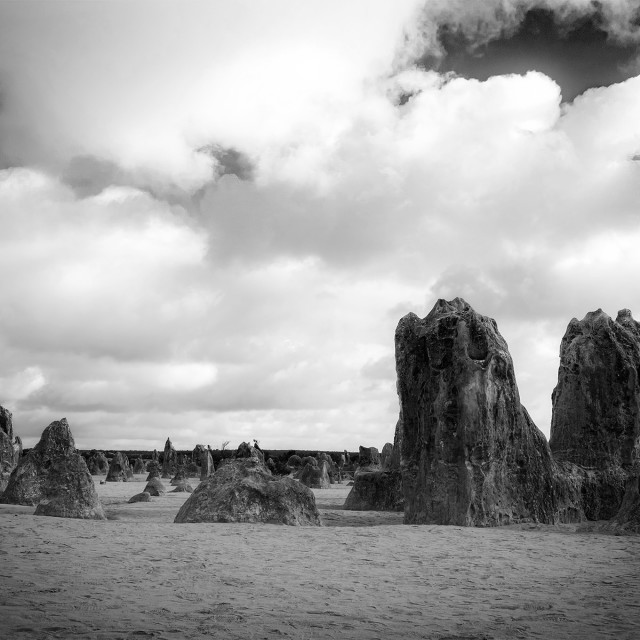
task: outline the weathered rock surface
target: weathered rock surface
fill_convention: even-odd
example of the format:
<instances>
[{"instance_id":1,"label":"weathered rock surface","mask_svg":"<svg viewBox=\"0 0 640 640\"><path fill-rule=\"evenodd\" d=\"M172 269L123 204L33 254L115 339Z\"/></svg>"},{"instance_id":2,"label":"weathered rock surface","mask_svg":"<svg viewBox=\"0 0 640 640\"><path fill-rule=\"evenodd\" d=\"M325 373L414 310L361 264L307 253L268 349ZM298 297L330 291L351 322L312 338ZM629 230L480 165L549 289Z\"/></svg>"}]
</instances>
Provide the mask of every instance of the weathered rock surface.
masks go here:
<instances>
[{"instance_id":1,"label":"weathered rock surface","mask_svg":"<svg viewBox=\"0 0 640 640\"><path fill-rule=\"evenodd\" d=\"M385 444L380 455L380 465L382 470L387 470L391 468L391 464L393 456L393 443L386 443Z\"/></svg>"},{"instance_id":2,"label":"weathered rock surface","mask_svg":"<svg viewBox=\"0 0 640 640\"><path fill-rule=\"evenodd\" d=\"M291 478L275 478L255 456L225 461L211 477L201 483L183 505L175 519L176 523L191 522L260 522L293 525L321 525L313 493L309 488Z\"/></svg>"},{"instance_id":3,"label":"weathered rock surface","mask_svg":"<svg viewBox=\"0 0 640 640\"><path fill-rule=\"evenodd\" d=\"M168 437L164 449L163 456L161 477L165 479L171 478L175 473L177 469L177 453L170 440Z\"/></svg>"},{"instance_id":4,"label":"weathered rock surface","mask_svg":"<svg viewBox=\"0 0 640 640\"><path fill-rule=\"evenodd\" d=\"M405 503L405 523L424 523L487 526L529 521L552 523L571 516L571 508L560 508L559 494L570 493L565 480L559 477L547 443L520 402L511 356L494 320L477 314L464 300L458 298L449 302L440 299L426 318L422 319L411 313L400 320L395 334L398 387L402 418L401 449L402 480Z\"/></svg>"},{"instance_id":5,"label":"weathered rock surface","mask_svg":"<svg viewBox=\"0 0 640 640\"><path fill-rule=\"evenodd\" d=\"M146 473L146 465L142 458L142 457L139 456L134 462L133 471L134 474L139 474Z\"/></svg>"},{"instance_id":6,"label":"weathered rock surface","mask_svg":"<svg viewBox=\"0 0 640 640\"><path fill-rule=\"evenodd\" d=\"M170 485L175 486L187 480L187 475L186 470L184 466L178 466L178 467L174 476L170 481Z\"/></svg>"},{"instance_id":7,"label":"weathered rock surface","mask_svg":"<svg viewBox=\"0 0 640 640\"><path fill-rule=\"evenodd\" d=\"M402 476L400 470L390 471L381 471L363 472L356 475L352 488L345 501L343 509L348 510L404 511L404 498L402 488Z\"/></svg>"},{"instance_id":8,"label":"weathered rock surface","mask_svg":"<svg viewBox=\"0 0 640 640\"><path fill-rule=\"evenodd\" d=\"M359 452L358 463L360 471L364 471L381 470L381 460L379 450L375 447L367 447L359 446Z\"/></svg>"},{"instance_id":9,"label":"weathered rock surface","mask_svg":"<svg viewBox=\"0 0 640 640\"><path fill-rule=\"evenodd\" d=\"M154 477L149 479L145 487L144 491L149 493L152 496L158 497L166 493L166 489L164 485L159 477Z\"/></svg>"},{"instance_id":10,"label":"weathered rock surface","mask_svg":"<svg viewBox=\"0 0 640 640\"><path fill-rule=\"evenodd\" d=\"M400 470L400 458L402 446L402 441L403 425L402 414L400 411L400 415L396 424L394 435L393 449L389 468L393 470Z\"/></svg>"},{"instance_id":11,"label":"weathered rock surface","mask_svg":"<svg viewBox=\"0 0 640 640\"><path fill-rule=\"evenodd\" d=\"M253 446L246 442L242 442L239 446L234 455L234 459L244 459L249 458L254 460L260 464L264 466L264 455L262 451Z\"/></svg>"},{"instance_id":12,"label":"weathered rock surface","mask_svg":"<svg viewBox=\"0 0 640 640\"><path fill-rule=\"evenodd\" d=\"M14 447L14 441L12 421L12 414L6 409L0 406L0 495L4 490L8 483L11 473L16 466L17 462Z\"/></svg>"},{"instance_id":13,"label":"weathered rock surface","mask_svg":"<svg viewBox=\"0 0 640 640\"><path fill-rule=\"evenodd\" d=\"M51 423L44 431L38 444L23 458L11 474L8 485L1 499L5 503L31 505L38 505L34 514L63 517L93 519L105 519L105 515L97 495L93 481L83 458L76 450L73 438L66 419Z\"/></svg>"},{"instance_id":14,"label":"weathered rock surface","mask_svg":"<svg viewBox=\"0 0 640 640\"><path fill-rule=\"evenodd\" d=\"M210 448L199 444L194 449L193 456L194 460L200 468L200 481L204 480L212 475L214 471L214 464Z\"/></svg>"},{"instance_id":15,"label":"weathered rock surface","mask_svg":"<svg viewBox=\"0 0 640 640\"><path fill-rule=\"evenodd\" d=\"M325 452L318 453L318 463L326 462L327 468L327 473L331 484L341 480L341 476L340 469L333 459L329 454Z\"/></svg>"},{"instance_id":16,"label":"weathered rock surface","mask_svg":"<svg viewBox=\"0 0 640 640\"><path fill-rule=\"evenodd\" d=\"M640 464L636 462L627 477L625 493L620 508L614 517L605 525L604 529L620 534L635 533L640 533Z\"/></svg>"},{"instance_id":17,"label":"weathered rock surface","mask_svg":"<svg viewBox=\"0 0 640 640\"><path fill-rule=\"evenodd\" d=\"M147 465L148 474L147 481L151 480L153 478L160 478L160 469L161 469L160 465L157 461L151 460Z\"/></svg>"},{"instance_id":18,"label":"weathered rock surface","mask_svg":"<svg viewBox=\"0 0 640 640\"><path fill-rule=\"evenodd\" d=\"M127 503L148 502L152 501L151 500L151 496L149 492L145 491L142 492L138 494L136 494L129 499Z\"/></svg>"},{"instance_id":19,"label":"weathered rock surface","mask_svg":"<svg viewBox=\"0 0 640 640\"><path fill-rule=\"evenodd\" d=\"M14 455L14 462L16 466L19 462L23 452L23 445L20 436L15 435L13 443Z\"/></svg>"},{"instance_id":20,"label":"weathered rock surface","mask_svg":"<svg viewBox=\"0 0 640 640\"><path fill-rule=\"evenodd\" d=\"M92 450L86 460L89 471L92 475L106 475L108 472L109 464L106 456L103 451Z\"/></svg>"},{"instance_id":21,"label":"weathered rock surface","mask_svg":"<svg viewBox=\"0 0 640 640\"><path fill-rule=\"evenodd\" d=\"M121 452L116 452L114 456L110 461L107 475L106 482L127 482L133 476L127 456Z\"/></svg>"},{"instance_id":22,"label":"weathered rock surface","mask_svg":"<svg viewBox=\"0 0 640 640\"><path fill-rule=\"evenodd\" d=\"M318 489L330 488L331 484L328 472L328 467L327 462L323 460L319 466L317 460L315 466L308 462L305 465L295 476L301 483L310 488L320 488Z\"/></svg>"},{"instance_id":23,"label":"weathered rock surface","mask_svg":"<svg viewBox=\"0 0 640 640\"><path fill-rule=\"evenodd\" d=\"M558 383L552 394L553 407L550 446L556 460L576 464L586 469L583 502L583 509L589 519L608 519L615 515L622 502L629 467L640 453L640 324L634 320L628 310L621 310L615 321L600 309L589 313L580 321L572 319L561 342Z\"/></svg>"}]
</instances>

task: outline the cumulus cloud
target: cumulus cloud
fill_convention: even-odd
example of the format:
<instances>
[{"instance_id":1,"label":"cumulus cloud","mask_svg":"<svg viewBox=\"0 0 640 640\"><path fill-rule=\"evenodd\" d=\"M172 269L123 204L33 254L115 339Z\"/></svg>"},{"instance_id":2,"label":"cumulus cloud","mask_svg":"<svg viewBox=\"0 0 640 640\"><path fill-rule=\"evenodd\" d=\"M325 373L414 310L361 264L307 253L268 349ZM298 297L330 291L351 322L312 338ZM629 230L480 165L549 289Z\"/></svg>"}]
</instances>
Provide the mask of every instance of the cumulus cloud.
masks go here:
<instances>
[{"instance_id":1,"label":"cumulus cloud","mask_svg":"<svg viewBox=\"0 0 640 640\"><path fill-rule=\"evenodd\" d=\"M0 268L12 276L0 279L0 403L14 411L16 429L31 445L48 422L66 414L80 447L160 448L168 435L180 447L256 438L266 447L355 448L391 441L397 413L392 337L399 318L411 311L425 316L438 297L463 296L481 313L495 317L512 350L523 402L547 434L559 343L569 319L601 306L612 315L622 306L640 312L636 286L640 171L639 78L589 91L565 105L558 82L542 73L497 75L481 81L393 63L397 47L414 52L399 36L424 3L314 3L312 9L280 0L266 16L250 3L207 3L188 10L172 3L150 19L146 3L133 3L123 22L122 5L90 5L72 12L57 2L27 21L16 3L1 7L2 86L6 88L0 126L6 170L0 172ZM510 29L530 3L430 3L423 10L487 30ZM617 3L607 22L623 41L628 4ZM592 10L578 0L561 4L567 12ZM182 29L172 30L178 12Z\"/></svg>"}]
</instances>

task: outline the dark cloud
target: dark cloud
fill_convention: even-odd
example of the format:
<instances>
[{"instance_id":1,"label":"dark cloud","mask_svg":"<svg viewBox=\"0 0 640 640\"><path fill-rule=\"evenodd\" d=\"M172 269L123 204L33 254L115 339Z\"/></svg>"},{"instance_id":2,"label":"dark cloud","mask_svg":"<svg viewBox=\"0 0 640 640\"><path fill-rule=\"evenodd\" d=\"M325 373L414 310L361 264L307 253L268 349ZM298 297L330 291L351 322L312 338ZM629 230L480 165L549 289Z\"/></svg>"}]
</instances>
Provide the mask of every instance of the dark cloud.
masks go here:
<instances>
[{"instance_id":1,"label":"dark cloud","mask_svg":"<svg viewBox=\"0 0 640 640\"><path fill-rule=\"evenodd\" d=\"M198 151L214 159L216 163L215 172L217 176L234 175L243 180L253 180L255 170L253 164L248 156L235 148L225 147L215 144L210 144L199 148Z\"/></svg>"},{"instance_id":2,"label":"dark cloud","mask_svg":"<svg viewBox=\"0 0 640 640\"><path fill-rule=\"evenodd\" d=\"M114 163L108 160L89 155L80 155L72 158L60 178L72 188L77 195L82 198L99 194L107 187L113 185L124 185L128 184L123 171Z\"/></svg>"},{"instance_id":3,"label":"dark cloud","mask_svg":"<svg viewBox=\"0 0 640 640\"><path fill-rule=\"evenodd\" d=\"M610 15L612 11L605 3L593 2L585 6L569 2L559 2L556 7L544 0L521 2L498 4L491 16L484 15L475 20L460 20L466 11L444 15L437 28L438 50L428 50L418 57L417 63L422 68L454 73L464 77L485 80L491 76L511 73L522 74L530 70L540 71L555 80L561 87L564 102L569 102L589 88L613 85L637 74L640 33L640 2L629 2L623 17Z\"/></svg>"}]
</instances>

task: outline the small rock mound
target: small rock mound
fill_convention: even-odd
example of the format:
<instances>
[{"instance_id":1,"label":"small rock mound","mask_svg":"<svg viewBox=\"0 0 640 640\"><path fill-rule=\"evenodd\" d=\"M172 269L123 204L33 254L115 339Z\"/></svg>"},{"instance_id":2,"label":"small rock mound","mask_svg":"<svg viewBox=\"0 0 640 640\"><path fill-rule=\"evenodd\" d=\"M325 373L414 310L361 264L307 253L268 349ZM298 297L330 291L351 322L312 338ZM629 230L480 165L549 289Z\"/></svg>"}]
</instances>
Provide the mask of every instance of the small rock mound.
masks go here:
<instances>
[{"instance_id":1,"label":"small rock mound","mask_svg":"<svg viewBox=\"0 0 640 640\"><path fill-rule=\"evenodd\" d=\"M105 514L96 492L94 484L83 457L76 451L73 438L66 419L51 423L44 431L39 442L21 461L12 474L2 499L4 503L37 505L35 515L43 515L72 518L93 519L106 519Z\"/></svg>"},{"instance_id":2,"label":"small rock mound","mask_svg":"<svg viewBox=\"0 0 640 640\"><path fill-rule=\"evenodd\" d=\"M193 487L185 481L180 481L175 487L172 492L180 493L181 492L185 492L192 493L193 491Z\"/></svg>"},{"instance_id":3,"label":"small rock mound","mask_svg":"<svg viewBox=\"0 0 640 640\"><path fill-rule=\"evenodd\" d=\"M275 478L254 456L227 461L209 478L201 483L183 505L175 519L175 523L202 522L244 522L255 523L260 522L293 525L305 525L320 526L321 524L313 493L309 488L290 478Z\"/></svg>"},{"instance_id":4,"label":"small rock mound","mask_svg":"<svg viewBox=\"0 0 640 640\"><path fill-rule=\"evenodd\" d=\"M152 496L158 497L166 493L166 489L164 485L159 477L152 477L147 483L145 487L144 491L149 493Z\"/></svg>"},{"instance_id":5,"label":"small rock mound","mask_svg":"<svg viewBox=\"0 0 640 640\"><path fill-rule=\"evenodd\" d=\"M151 500L151 496L149 492L145 491L142 492L131 497L128 501L128 503L146 502L150 502Z\"/></svg>"}]
</instances>

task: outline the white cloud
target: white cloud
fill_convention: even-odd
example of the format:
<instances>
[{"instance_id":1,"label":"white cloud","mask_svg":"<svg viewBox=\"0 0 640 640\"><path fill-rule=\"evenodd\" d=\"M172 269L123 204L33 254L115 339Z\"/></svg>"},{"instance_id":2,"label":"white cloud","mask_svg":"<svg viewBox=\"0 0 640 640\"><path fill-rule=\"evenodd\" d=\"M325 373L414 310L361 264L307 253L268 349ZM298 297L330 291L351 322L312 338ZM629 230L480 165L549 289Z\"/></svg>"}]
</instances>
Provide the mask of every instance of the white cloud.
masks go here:
<instances>
[{"instance_id":1,"label":"white cloud","mask_svg":"<svg viewBox=\"0 0 640 640\"><path fill-rule=\"evenodd\" d=\"M400 30L414 4L317 3L311 12L297 4L274 3L271 17L241 2L214 4L220 19L203 6L184 16L183 30L165 41L178 9L149 20L137 3L122 30L122 49L95 28L106 9L90 10L87 32L54 48L78 26L73 15L55 31L31 22L23 41L13 34L0 45L17 67L8 73L0 130L10 148L30 166L0 172L0 270L12 276L0 279L0 379L18 431L31 444L49 421L67 415L79 446L161 447L168 435L181 448L257 437L265 448L354 448L391 441L397 413L392 339L398 319L410 310L425 316L438 297L464 296L481 313L495 317L511 348L523 400L542 429L548 429L559 342L569 319L601 306L611 314L624 306L640 312L635 249L640 238L640 164L630 159L640 151L639 78L588 93L561 108L559 86L541 73L494 77L482 82L407 69L392 77L386 75ZM237 148L253 162L252 181L228 175L212 180L212 159L193 150L205 142ZM400 95L413 94L401 107Z\"/></svg>"}]
</instances>

